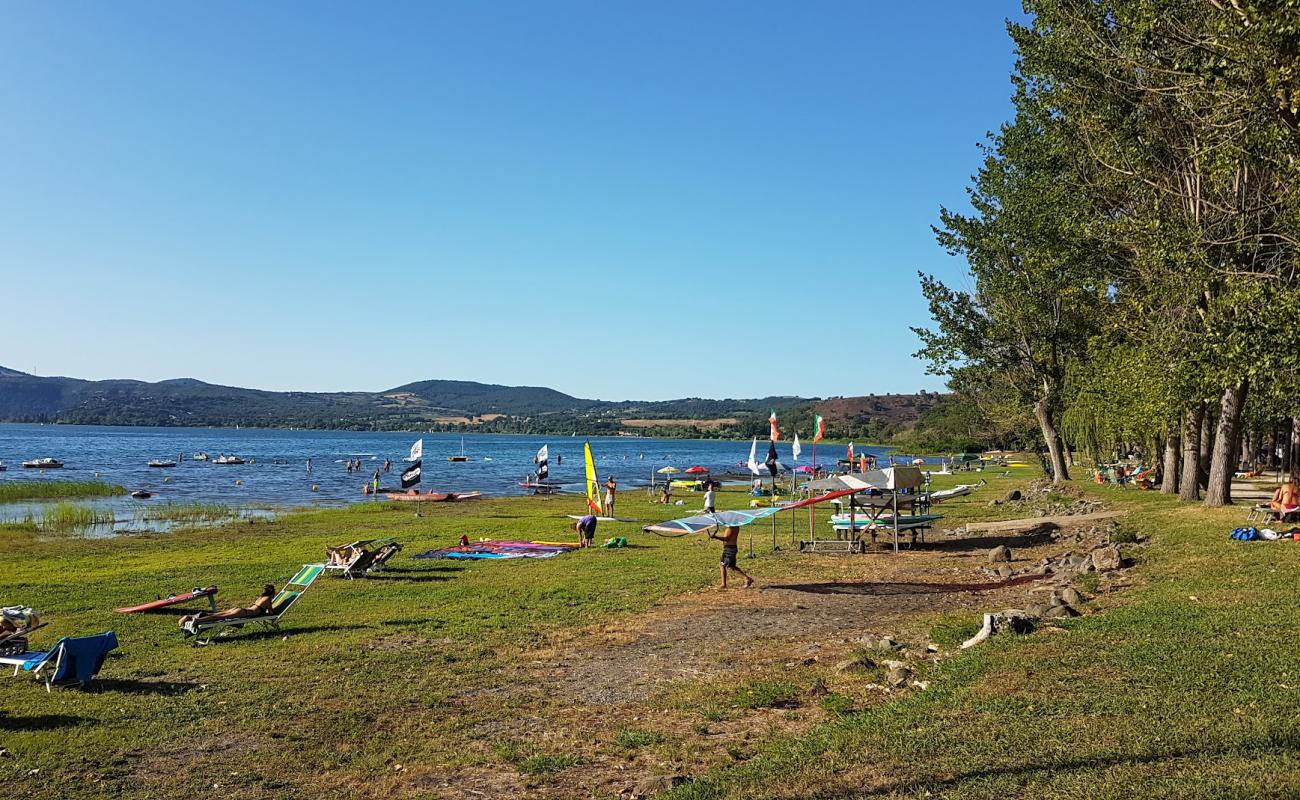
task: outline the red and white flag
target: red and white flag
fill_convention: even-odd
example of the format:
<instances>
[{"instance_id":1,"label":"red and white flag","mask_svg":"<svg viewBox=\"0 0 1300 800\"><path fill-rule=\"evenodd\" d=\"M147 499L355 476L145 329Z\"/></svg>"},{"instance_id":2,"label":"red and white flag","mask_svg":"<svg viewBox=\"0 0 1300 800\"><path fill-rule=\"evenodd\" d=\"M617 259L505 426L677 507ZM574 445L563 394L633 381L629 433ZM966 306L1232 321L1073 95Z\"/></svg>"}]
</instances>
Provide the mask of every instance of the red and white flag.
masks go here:
<instances>
[{"instance_id":1,"label":"red and white flag","mask_svg":"<svg viewBox=\"0 0 1300 800\"><path fill-rule=\"evenodd\" d=\"M850 468L852 467L854 459L854 446L853 442L850 442L847 449L847 458L850 464Z\"/></svg>"},{"instance_id":2,"label":"red and white flag","mask_svg":"<svg viewBox=\"0 0 1300 800\"><path fill-rule=\"evenodd\" d=\"M777 424L777 419L774 409L770 414L769 420L770 426L770 441L774 442L779 440L779 434Z\"/></svg>"}]
</instances>

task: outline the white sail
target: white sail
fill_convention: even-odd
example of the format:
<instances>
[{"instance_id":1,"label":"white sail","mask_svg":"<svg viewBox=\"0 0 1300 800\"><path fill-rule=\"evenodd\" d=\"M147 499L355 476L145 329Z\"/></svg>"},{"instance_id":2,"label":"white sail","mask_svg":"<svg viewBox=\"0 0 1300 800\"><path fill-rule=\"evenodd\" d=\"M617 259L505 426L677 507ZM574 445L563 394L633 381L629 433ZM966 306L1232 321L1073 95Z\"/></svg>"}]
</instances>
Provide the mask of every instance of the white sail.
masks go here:
<instances>
[{"instance_id":1,"label":"white sail","mask_svg":"<svg viewBox=\"0 0 1300 800\"><path fill-rule=\"evenodd\" d=\"M538 464L546 462L549 460L549 456L548 445L543 445L537 453L534 459L534 463Z\"/></svg>"},{"instance_id":2,"label":"white sail","mask_svg":"<svg viewBox=\"0 0 1300 800\"><path fill-rule=\"evenodd\" d=\"M422 452L423 440L419 438L411 447L407 461L416 461L422 459Z\"/></svg>"},{"instance_id":3,"label":"white sail","mask_svg":"<svg viewBox=\"0 0 1300 800\"><path fill-rule=\"evenodd\" d=\"M759 465L756 459L756 453L757 441L755 437L752 443L747 465L752 474L756 475L760 475Z\"/></svg>"},{"instance_id":4,"label":"white sail","mask_svg":"<svg viewBox=\"0 0 1300 800\"><path fill-rule=\"evenodd\" d=\"M801 447L797 433L796 433L794 437L792 448L793 460L797 462L801 453Z\"/></svg>"}]
</instances>

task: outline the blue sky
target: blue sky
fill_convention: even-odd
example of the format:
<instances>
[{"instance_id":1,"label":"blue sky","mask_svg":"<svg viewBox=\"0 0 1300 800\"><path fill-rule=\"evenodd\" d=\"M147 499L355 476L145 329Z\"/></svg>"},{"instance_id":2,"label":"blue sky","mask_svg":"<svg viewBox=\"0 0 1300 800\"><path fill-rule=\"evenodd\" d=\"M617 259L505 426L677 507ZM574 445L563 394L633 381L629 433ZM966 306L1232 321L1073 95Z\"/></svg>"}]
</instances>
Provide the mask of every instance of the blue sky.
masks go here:
<instances>
[{"instance_id":1,"label":"blue sky","mask_svg":"<svg viewBox=\"0 0 1300 800\"><path fill-rule=\"evenodd\" d=\"M429 377L540 385L599 399L863 394L941 388L910 355L918 345L907 327L928 321L915 273L923 269L960 282L963 266L935 245L930 229L941 205L961 206L982 138L1009 116L1011 51L1003 20L1019 12L1016 2L882 3L836 2L10 3L0 8L0 365L41 374L158 379L178 376L268 389L375 390Z\"/></svg>"}]
</instances>

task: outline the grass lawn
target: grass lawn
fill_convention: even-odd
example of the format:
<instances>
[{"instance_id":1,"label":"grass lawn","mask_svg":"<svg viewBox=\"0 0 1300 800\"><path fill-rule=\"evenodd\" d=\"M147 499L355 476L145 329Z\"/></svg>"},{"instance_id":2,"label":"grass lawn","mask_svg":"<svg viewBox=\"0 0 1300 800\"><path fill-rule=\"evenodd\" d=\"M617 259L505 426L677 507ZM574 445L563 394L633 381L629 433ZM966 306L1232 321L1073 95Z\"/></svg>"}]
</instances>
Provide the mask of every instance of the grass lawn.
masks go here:
<instances>
[{"instance_id":1,"label":"grass lawn","mask_svg":"<svg viewBox=\"0 0 1300 800\"><path fill-rule=\"evenodd\" d=\"M1063 633L1039 633L1024 638L1000 637L942 664L929 690L819 727L806 735L773 742L751 759L676 789L672 798L919 797L999 798L1014 797L1300 797L1300 583L1300 542L1237 543L1226 536L1245 516L1242 507L1214 510L1182 505L1158 494L1088 486L1113 506L1130 511L1123 524L1150 538L1150 545L1137 551L1137 588L1097 598L1101 613L1062 623Z\"/></svg>"},{"instance_id":2,"label":"grass lawn","mask_svg":"<svg viewBox=\"0 0 1300 800\"><path fill-rule=\"evenodd\" d=\"M1295 796L1300 671L1294 578L1300 543L1242 544L1226 539L1244 511L1207 512L1138 492L1100 489L1108 505L1131 510L1125 527L1152 536L1124 593L1102 591L1092 605L1105 610L1062 624L1063 632L994 640L926 670L929 689L888 696L868 688L875 676L840 676L828 665L856 645L821 625L849 601L871 610L908 598L796 594L775 584L900 586L915 573L968 582L982 554L954 549L851 558L770 553L770 527L755 525L757 559L742 562L770 592L699 592L717 581L717 544L697 537L657 539L630 525L603 524L597 539L626 534L635 547L498 563L413 560L409 556L460 537L564 539L580 498L518 498L440 505L422 512L382 502L199 530L95 540L0 531L6 554L0 602L34 605L51 623L34 642L113 629L121 642L94 689L46 692L25 676L0 680L0 777L17 795L37 797L614 797L622 775L690 774L696 779L673 790L677 797L1024 796ZM326 544L395 535L406 548L383 575L353 582L326 575L296 604L279 633L247 633L197 649L180 640L175 614L117 615L110 609L215 582L222 606L248 603L266 581L282 584L301 564L320 560ZM948 648L1000 597L935 595L934 606L919 605L909 624ZM1027 510L987 504L1032 474L1015 471L945 508L950 520L1011 518ZM686 493L684 507L652 506L641 492L624 491L618 514L651 521L690 512L702 498ZM745 636L714 652L713 641L731 610L743 615ZM640 687L640 680L677 666L672 681ZM719 505L741 508L748 498L728 490ZM568 692L569 684L600 684L600 691ZM857 630L886 624L868 613Z\"/></svg>"}]
</instances>

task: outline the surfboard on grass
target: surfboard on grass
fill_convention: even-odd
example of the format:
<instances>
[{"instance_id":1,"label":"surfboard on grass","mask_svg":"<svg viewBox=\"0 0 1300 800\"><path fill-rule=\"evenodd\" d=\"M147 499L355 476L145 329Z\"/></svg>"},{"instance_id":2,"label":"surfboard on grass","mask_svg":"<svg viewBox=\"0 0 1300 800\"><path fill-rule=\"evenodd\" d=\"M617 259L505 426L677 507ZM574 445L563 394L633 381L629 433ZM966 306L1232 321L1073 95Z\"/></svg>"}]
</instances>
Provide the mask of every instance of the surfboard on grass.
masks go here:
<instances>
[{"instance_id":1,"label":"surfboard on grass","mask_svg":"<svg viewBox=\"0 0 1300 800\"><path fill-rule=\"evenodd\" d=\"M131 607L117 608L117 613L139 613L168 607L204 597L208 598L211 609L216 610L215 596L218 590L216 586L203 587L181 594L168 596L149 603Z\"/></svg>"}]
</instances>

